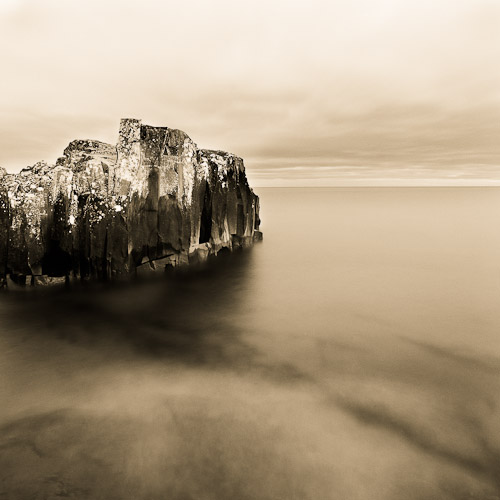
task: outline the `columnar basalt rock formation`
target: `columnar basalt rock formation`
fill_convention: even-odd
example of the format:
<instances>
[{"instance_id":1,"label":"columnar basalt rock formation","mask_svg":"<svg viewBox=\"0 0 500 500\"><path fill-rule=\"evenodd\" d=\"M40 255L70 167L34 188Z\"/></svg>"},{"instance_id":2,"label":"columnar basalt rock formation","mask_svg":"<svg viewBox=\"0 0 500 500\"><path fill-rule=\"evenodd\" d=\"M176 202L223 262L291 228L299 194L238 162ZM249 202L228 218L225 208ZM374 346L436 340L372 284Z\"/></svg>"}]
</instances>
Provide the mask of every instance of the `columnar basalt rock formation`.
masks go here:
<instances>
[{"instance_id":1,"label":"columnar basalt rock formation","mask_svg":"<svg viewBox=\"0 0 500 500\"><path fill-rule=\"evenodd\" d=\"M139 119L122 119L120 125L118 144L114 146L93 140L78 140L71 142L54 166L40 162L13 175L0 168L0 283L42 284L77 279L112 279L202 260L223 250L247 246L262 237L259 228L259 199L248 185L242 158L225 152L199 149L189 136L180 130L142 125Z\"/></svg>"}]
</instances>

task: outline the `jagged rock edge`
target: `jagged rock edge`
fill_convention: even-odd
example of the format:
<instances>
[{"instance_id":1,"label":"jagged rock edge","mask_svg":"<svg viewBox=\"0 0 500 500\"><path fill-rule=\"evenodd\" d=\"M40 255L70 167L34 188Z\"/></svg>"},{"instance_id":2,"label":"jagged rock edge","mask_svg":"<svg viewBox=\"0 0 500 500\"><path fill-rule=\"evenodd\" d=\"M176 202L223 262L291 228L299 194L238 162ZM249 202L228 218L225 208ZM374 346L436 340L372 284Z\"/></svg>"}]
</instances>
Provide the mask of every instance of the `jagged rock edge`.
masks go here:
<instances>
[{"instance_id":1,"label":"jagged rock edge","mask_svg":"<svg viewBox=\"0 0 500 500\"><path fill-rule=\"evenodd\" d=\"M90 279L112 280L205 260L221 251L250 246L255 241L263 238L259 228L259 199L248 184L243 161L240 157L221 151L199 149L189 136L180 130L144 125L138 119L124 119L120 121L119 138L116 146L93 140L73 140L53 166L41 161L17 174L8 174L0 168L0 284L38 285Z\"/></svg>"}]
</instances>

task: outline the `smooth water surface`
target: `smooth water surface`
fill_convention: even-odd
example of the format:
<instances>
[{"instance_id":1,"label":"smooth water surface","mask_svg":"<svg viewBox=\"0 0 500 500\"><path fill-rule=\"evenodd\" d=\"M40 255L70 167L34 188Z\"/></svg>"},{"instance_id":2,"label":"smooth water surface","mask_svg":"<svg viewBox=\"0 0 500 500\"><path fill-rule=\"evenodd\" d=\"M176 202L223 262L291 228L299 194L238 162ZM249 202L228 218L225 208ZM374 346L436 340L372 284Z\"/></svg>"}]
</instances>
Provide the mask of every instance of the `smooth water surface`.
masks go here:
<instances>
[{"instance_id":1,"label":"smooth water surface","mask_svg":"<svg viewBox=\"0 0 500 500\"><path fill-rule=\"evenodd\" d=\"M260 189L264 240L250 251L218 259L205 268L158 281L108 289L92 288L67 292L4 293L0 295L0 499L218 499L312 499L317 500L500 499L500 188L334 188L330 189Z\"/></svg>"}]
</instances>

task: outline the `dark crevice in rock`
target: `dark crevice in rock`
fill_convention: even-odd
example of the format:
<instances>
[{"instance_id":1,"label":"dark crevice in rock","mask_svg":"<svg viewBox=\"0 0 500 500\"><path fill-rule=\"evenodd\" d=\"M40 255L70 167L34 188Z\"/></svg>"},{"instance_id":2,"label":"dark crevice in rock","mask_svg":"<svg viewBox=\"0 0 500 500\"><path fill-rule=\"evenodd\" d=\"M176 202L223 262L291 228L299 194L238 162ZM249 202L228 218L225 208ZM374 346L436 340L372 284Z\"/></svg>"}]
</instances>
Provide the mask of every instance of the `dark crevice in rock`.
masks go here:
<instances>
[{"instance_id":1,"label":"dark crevice in rock","mask_svg":"<svg viewBox=\"0 0 500 500\"><path fill-rule=\"evenodd\" d=\"M72 258L70 254L61 249L59 240L50 240L47 247L47 251L41 259L41 273L37 274L59 277L69 275L72 268Z\"/></svg>"},{"instance_id":2,"label":"dark crevice in rock","mask_svg":"<svg viewBox=\"0 0 500 500\"><path fill-rule=\"evenodd\" d=\"M210 187L206 182L205 184L204 194L203 201L203 206L202 210L201 219L199 243L206 243L210 241L211 234L212 228L212 209Z\"/></svg>"}]
</instances>

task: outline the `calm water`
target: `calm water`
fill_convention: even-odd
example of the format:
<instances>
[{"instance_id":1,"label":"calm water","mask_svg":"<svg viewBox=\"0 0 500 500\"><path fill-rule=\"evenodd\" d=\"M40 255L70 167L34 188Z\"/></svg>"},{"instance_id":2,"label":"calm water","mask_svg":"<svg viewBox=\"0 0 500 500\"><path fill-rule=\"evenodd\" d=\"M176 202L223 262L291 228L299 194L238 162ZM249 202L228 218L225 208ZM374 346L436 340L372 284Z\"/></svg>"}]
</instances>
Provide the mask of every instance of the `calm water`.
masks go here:
<instances>
[{"instance_id":1,"label":"calm water","mask_svg":"<svg viewBox=\"0 0 500 500\"><path fill-rule=\"evenodd\" d=\"M54 499L60 497L98 499L284 499L383 499L499 499L500 487L500 188L354 189L260 189L265 241L250 251L225 258L197 272L177 275L169 280L108 290L94 289L64 293L13 293L0 295L0 499Z\"/></svg>"}]
</instances>

